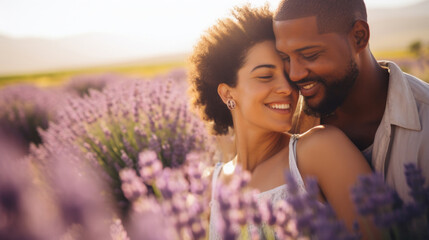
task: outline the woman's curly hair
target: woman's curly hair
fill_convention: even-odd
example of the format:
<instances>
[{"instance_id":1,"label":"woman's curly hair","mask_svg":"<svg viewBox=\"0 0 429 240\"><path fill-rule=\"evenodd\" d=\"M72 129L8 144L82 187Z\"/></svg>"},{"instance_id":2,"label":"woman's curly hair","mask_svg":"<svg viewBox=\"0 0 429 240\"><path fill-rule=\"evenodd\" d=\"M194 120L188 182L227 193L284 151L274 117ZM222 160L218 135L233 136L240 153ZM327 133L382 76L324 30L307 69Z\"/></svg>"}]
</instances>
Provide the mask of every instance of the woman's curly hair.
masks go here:
<instances>
[{"instance_id":1,"label":"woman's curly hair","mask_svg":"<svg viewBox=\"0 0 429 240\"><path fill-rule=\"evenodd\" d=\"M192 100L193 107L198 111L203 119L212 124L212 129L215 135L220 135L228 133L228 127L233 127L232 116L229 110L218 94L217 90L219 83L225 83L231 87L235 87L237 83L237 74L239 69L243 66L248 50L256 44L268 40L275 40L272 25L272 13L269 9L268 5L258 8L252 8L248 5L241 7L235 7L231 13L231 17L218 20L217 24L208 29L195 46L193 53L189 59L190 67L188 76L190 84L190 93Z\"/></svg>"}]
</instances>

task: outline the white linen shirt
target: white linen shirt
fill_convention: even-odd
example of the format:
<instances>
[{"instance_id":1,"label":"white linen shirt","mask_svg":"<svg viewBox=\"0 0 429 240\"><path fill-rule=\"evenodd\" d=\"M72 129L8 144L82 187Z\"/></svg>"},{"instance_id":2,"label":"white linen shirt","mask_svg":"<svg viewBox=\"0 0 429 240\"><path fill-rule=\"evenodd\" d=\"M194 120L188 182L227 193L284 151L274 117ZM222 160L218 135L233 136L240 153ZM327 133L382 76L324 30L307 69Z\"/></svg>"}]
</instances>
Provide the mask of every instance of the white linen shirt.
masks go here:
<instances>
[{"instance_id":1,"label":"white linen shirt","mask_svg":"<svg viewBox=\"0 0 429 240\"><path fill-rule=\"evenodd\" d=\"M388 68L390 73L388 92L385 112L375 135L372 157L372 164L375 170L383 175L387 183L394 188L402 199L407 201L411 199L409 192L410 190L406 182L406 178L404 172L404 164L409 163L415 163L421 170L427 185L429 180L429 85L421 80L408 74L402 72L400 68L392 62L384 61L379 61L380 65Z\"/></svg>"},{"instance_id":2,"label":"white linen shirt","mask_svg":"<svg viewBox=\"0 0 429 240\"><path fill-rule=\"evenodd\" d=\"M415 77L405 73L393 62L385 61L379 61L380 66L387 68L389 71L389 81L387 98L385 111L374 138L372 156L371 162L374 170L380 173L388 184L396 190L401 198L406 201L411 201L410 190L406 182L404 163L414 163L421 169L422 173L426 180L426 187L429 183L429 84ZM301 111L297 111L294 116L294 121L292 129L292 133L301 133L316 125L320 124L320 120L306 115ZM297 110L302 109L302 96L298 103Z\"/></svg>"}]
</instances>

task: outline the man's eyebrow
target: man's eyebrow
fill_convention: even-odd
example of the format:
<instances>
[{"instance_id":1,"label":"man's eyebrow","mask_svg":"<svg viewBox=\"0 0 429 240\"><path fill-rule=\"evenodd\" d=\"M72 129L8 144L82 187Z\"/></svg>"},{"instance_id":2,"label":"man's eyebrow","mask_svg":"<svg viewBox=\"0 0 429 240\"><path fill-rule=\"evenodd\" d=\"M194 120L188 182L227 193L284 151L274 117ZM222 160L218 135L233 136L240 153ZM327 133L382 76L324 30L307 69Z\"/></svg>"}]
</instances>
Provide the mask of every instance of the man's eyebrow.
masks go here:
<instances>
[{"instance_id":1,"label":"man's eyebrow","mask_svg":"<svg viewBox=\"0 0 429 240\"><path fill-rule=\"evenodd\" d=\"M295 50L293 51L298 52L314 48L322 47L318 45L309 45L311 46L306 46Z\"/></svg>"},{"instance_id":2,"label":"man's eyebrow","mask_svg":"<svg viewBox=\"0 0 429 240\"><path fill-rule=\"evenodd\" d=\"M256 70L256 69L263 68L269 68L273 69L277 67L271 64L261 64L263 65L259 65L253 68L250 72L252 72Z\"/></svg>"},{"instance_id":3,"label":"man's eyebrow","mask_svg":"<svg viewBox=\"0 0 429 240\"><path fill-rule=\"evenodd\" d=\"M322 46L318 45L309 45L311 46L307 46L297 49L295 49L294 52L299 52L310 49L314 48L318 48ZM286 54L285 53L281 51L276 49L276 52L280 55L288 55Z\"/></svg>"}]
</instances>

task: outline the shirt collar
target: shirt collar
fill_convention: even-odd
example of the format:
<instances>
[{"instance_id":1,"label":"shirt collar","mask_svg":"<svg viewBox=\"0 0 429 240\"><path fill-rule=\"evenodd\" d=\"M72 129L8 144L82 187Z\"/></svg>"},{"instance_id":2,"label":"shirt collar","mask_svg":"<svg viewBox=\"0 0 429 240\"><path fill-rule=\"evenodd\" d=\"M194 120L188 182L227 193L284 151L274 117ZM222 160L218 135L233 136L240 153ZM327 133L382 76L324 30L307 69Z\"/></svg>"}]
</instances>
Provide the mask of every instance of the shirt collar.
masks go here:
<instances>
[{"instance_id":1,"label":"shirt collar","mask_svg":"<svg viewBox=\"0 0 429 240\"><path fill-rule=\"evenodd\" d=\"M389 80L388 91L385 114L388 118L390 124L413 130L420 131L421 129L421 125L416 102L414 96L408 83L407 77L402 71L395 63L388 61L379 61L380 66L388 68L389 72Z\"/></svg>"}]
</instances>

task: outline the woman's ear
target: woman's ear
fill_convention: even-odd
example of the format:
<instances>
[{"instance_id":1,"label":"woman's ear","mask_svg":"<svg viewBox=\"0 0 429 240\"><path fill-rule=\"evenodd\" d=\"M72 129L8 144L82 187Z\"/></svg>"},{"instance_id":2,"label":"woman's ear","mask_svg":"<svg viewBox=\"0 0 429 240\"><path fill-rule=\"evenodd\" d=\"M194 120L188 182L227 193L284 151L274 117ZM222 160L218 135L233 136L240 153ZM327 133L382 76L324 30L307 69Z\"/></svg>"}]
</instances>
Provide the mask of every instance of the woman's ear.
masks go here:
<instances>
[{"instance_id":1,"label":"woman's ear","mask_svg":"<svg viewBox=\"0 0 429 240\"><path fill-rule=\"evenodd\" d=\"M361 20L357 20L354 24L352 29L350 32L350 37L356 50L356 52L359 52L367 47L369 43L370 32L368 23L365 21Z\"/></svg>"},{"instance_id":2,"label":"woman's ear","mask_svg":"<svg viewBox=\"0 0 429 240\"><path fill-rule=\"evenodd\" d=\"M232 99L231 91L232 89L231 87L224 83L220 83L222 84L219 84L217 89L218 93L222 100L225 104L227 103L228 99Z\"/></svg>"}]
</instances>

